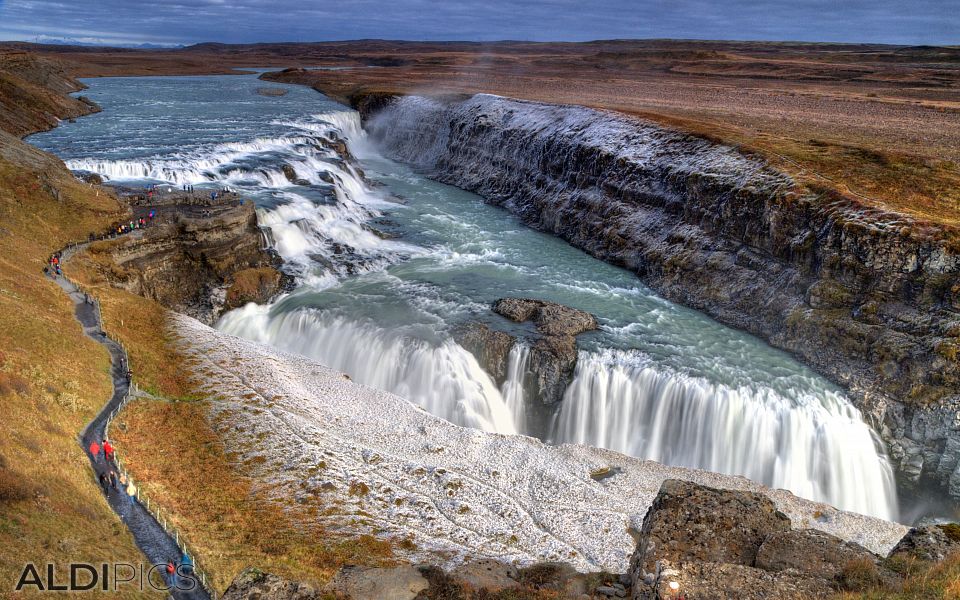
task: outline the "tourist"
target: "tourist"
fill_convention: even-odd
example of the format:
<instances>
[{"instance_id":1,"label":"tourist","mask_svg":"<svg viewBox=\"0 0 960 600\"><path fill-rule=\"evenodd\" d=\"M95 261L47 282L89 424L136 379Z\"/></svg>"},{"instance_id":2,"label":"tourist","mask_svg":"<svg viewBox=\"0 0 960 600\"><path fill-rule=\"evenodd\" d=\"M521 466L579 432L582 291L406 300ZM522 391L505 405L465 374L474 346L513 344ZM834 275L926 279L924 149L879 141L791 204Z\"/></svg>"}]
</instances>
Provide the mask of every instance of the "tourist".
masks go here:
<instances>
[{"instance_id":1,"label":"tourist","mask_svg":"<svg viewBox=\"0 0 960 600\"><path fill-rule=\"evenodd\" d=\"M111 486L115 492L118 490L118 481L117 476L115 471L111 470L109 473L109 478Z\"/></svg>"},{"instance_id":2,"label":"tourist","mask_svg":"<svg viewBox=\"0 0 960 600\"><path fill-rule=\"evenodd\" d=\"M89 447L89 451L95 463L99 459L100 451L100 445L94 440Z\"/></svg>"},{"instance_id":3,"label":"tourist","mask_svg":"<svg viewBox=\"0 0 960 600\"><path fill-rule=\"evenodd\" d=\"M105 495L109 495L109 481L108 477L106 473L100 473L99 477L99 481Z\"/></svg>"},{"instance_id":4,"label":"tourist","mask_svg":"<svg viewBox=\"0 0 960 600\"><path fill-rule=\"evenodd\" d=\"M171 559L166 566L166 571L170 587L177 587L177 580L176 567L174 562Z\"/></svg>"},{"instance_id":5,"label":"tourist","mask_svg":"<svg viewBox=\"0 0 960 600\"><path fill-rule=\"evenodd\" d=\"M107 439L103 439L102 446L104 453L106 461L109 462L113 460L114 453L114 449Z\"/></svg>"},{"instance_id":6,"label":"tourist","mask_svg":"<svg viewBox=\"0 0 960 600\"><path fill-rule=\"evenodd\" d=\"M192 574L193 570L193 563L191 558L185 550L182 555L180 560L181 568L180 570L182 574L187 575Z\"/></svg>"},{"instance_id":7,"label":"tourist","mask_svg":"<svg viewBox=\"0 0 960 600\"><path fill-rule=\"evenodd\" d=\"M137 488L134 483L131 477L126 488L126 492L132 505L135 502L137 494Z\"/></svg>"}]
</instances>

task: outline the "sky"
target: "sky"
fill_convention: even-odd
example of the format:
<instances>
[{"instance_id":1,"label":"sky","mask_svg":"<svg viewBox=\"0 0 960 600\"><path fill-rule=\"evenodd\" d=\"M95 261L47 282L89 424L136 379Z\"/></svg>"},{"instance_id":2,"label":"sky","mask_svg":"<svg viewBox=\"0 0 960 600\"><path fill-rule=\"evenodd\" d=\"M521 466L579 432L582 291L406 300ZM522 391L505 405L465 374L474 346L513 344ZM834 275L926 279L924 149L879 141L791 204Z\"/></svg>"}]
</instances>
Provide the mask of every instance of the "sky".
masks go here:
<instances>
[{"instance_id":1,"label":"sky","mask_svg":"<svg viewBox=\"0 0 960 600\"><path fill-rule=\"evenodd\" d=\"M48 41L67 40L85 43L126 44L189 44L207 41L233 43L342 40L370 38L421 40L531 40L538 41L649 38L817 41L960 45L960 0L394 0L149 0L0 0L0 40Z\"/></svg>"}]
</instances>

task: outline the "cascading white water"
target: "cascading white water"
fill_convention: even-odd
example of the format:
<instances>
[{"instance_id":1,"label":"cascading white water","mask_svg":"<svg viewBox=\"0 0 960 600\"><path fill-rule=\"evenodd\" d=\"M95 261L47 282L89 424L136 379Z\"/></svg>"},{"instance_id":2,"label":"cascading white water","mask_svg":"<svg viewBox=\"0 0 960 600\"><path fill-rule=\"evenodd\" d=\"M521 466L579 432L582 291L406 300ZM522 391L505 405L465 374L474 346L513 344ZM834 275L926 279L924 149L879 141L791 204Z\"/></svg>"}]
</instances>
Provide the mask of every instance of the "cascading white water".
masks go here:
<instances>
[{"instance_id":1,"label":"cascading white water","mask_svg":"<svg viewBox=\"0 0 960 600\"><path fill-rule=\"evenodd\" d=\"M517 430L513 416L492 379L483 369L472 354L451 340L433 344L367 323L363 324L311 310L272 313L269 307L249 305L225 315L217 326L223 331L317 359L324 364L348 373L358 382L392 392L417 404L429 412L461 425L498 433L515 434Z\"/></svg>"},{"instance_id":2,"label":"cascading white water","mask_svg":"<svg viewBox=\"0 0 960 600\"><path fill-rule=\"evenodd\" d=\"M524 386L529 368L529 349L525 344L517 343L511 348L508 358L507 376L501 388L503 399L511 413L515 424L518 431L527 431L526 418L526 402Z\"/></svg>"},{"instance_id":3,"label":"cascading white water","mask_svg":"<svg viewBox=\"0 0 960 600\"><path fill-rule=\"evenodd\" d=\"M897 505L889 465L865 424L843 396L792 361L757 342L654 296L631 274L588 258L560 241L518 226L475 196L437 185L378 156L377 148L386 147L390 155L429 170L452 155L450 147L473 144L471 127L450 129L454 117L474 123L472 111L457 117L447 106L428 99L404 98L368 125L381 146L370 145L357 113L328 105L328 113L308 114L317 96L270 98L219 91L243 78L231 77L209 83L214 89L194 97L205 79L194 79L174 92L187 94L189 111L201 111L193 122L165 116L147 137L136 125L156 108L133 106L108 137L91 125L89 141L63 145L77 151L67 158L68 166L120 181L229 186L256 200L264 238L278 251L301 284L296 291L268 307L248 306L226 314L218 325L222 330L318 359L364 383L394 392L455 423L502 433L542 431L541 410L527 411L540 399L525 397L531 353L520 343L509 354L507 379L500 390L469 352L451 340L452 328L485 313L493 298L516 295L550 299L595 312L605 325L589 342L589 348L622 347L646 349L654 358L612 350L583 351L575 376L550 430L551 441L589 443L668 463L739 474L848 509L889 518ZM613 153L630 150L640 161L650 137L579 109L512 103L508 112L513 127L554 131L559 137L582 133L598 144L609 144ZM353 156L369 158L362 167L410 203L405 207L385 200L380 188L371 188L334 149L345 139ZM495 150L529 160L532 172L557 149L529 146L519 134ZM648 156L652 160L696 162L695 168L725 175L735 152L713 157ZM409 243L373 232L368 221L387 217ZM119 88L109 104L117 110L127 96L123 81L104 79L94 85ZM481 115L502 113L503 98L479 97ZM57 137L102 115L43 134ZM480 180L488 173L482 164L472 172ZM247 109L250 96L260 107L252 113ZM152 81L162 92L170 81Z\"/></svg>"},{"instance_id":4,"label":"cascading white water","mask_svg":"<svg viewBox=\"0 0 960 600\"><path fill-rule=\"evenodd\" d=\"M744 476L771 486L788 489L803 497L821 499L841 508L891 519L896 516L895 485L891 467L885 459L878 460L878 440L856 410L833 391L789 401L768 388L732 388L660 369L635 353L607 350L596 354L581 351L574 377L566 392L553 428L553 441L592 444L669 464Z\"/></svg>"},{"instance_id":5,"label":"cascading white water","mask_svg":"<svg viewBox=\"0 0 960 600\"><path fill-rule=\"evenodd\" d=\"M281 124L301 130L304 134L256 139L250 142L230 142L190 153L150 160L120 160L76 159L68 161L70 169L95 172L115 181L150 180L180 185L197 184L227 185L254 191L273 190L273 206L258 208L258 223L270 232L267 238L282 257L314 285L330 285L343 264L327 263L335 272L316 273L314 257L334 255L334 246L349 250L352 273L381 268L403 257L420 254L423 249L402 242L383 239L363 224L380 215L380 208L393 205L368 188L352 165L344 161L330 146L341 138L351 139L351 146L363 147L364 134L356 111L339 111ZM297 180L319 188L329 188L334 196L331 202L318 201L314 194L305 193L283 171L284 165L293 170Z\"/></svg>"}]
</instances>

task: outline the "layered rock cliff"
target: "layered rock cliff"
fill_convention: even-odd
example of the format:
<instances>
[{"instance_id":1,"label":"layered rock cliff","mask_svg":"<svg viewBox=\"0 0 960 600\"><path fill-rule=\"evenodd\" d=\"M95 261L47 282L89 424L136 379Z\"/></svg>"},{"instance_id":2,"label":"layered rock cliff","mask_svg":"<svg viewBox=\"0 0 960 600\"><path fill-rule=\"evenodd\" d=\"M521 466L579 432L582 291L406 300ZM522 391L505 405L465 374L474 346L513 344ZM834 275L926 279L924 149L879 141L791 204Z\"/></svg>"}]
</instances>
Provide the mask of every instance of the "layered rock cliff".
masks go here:
<instances>
[{"instance_id":1,"label":"layered rock cliff","mask_svg":"<svg viewBox=\"0 0 960 600\"><path fill-rule=\"evenodd\" d=\"M213 322L223 310L239 306L249 301L266 302L279 291L285 278L275 269L280 259L263 249L263 238L257 223L255 208L250 201L195 214L178 211L176 205L162 209L157 224L130 236L93 245L90 249L101 274L115 286L152 299L173 310L188 314L208 323Z\"/></svg>"},{"instance_id":2,"label":"layered rock cliff","mask_svg":"<svg viewBox=\"0 0 960 600\"><path fill-rule=\"evenodd\" d=\"M723 322L748 331L792 353L850 391L851 397L881 432L901 470L909 481L934 481L960 499L960 277L960 248L956 232L858 206L832 192L805 189L761 161L725 146L614 113L478 95L461 102L404 96L389 102L354 103L365 110L367 128L389 156L418 167L436 179L472 191L520 216L526 224L554 233L599 258L630 269L665 297L699 309Z\"/></svg>"}]
</instances>

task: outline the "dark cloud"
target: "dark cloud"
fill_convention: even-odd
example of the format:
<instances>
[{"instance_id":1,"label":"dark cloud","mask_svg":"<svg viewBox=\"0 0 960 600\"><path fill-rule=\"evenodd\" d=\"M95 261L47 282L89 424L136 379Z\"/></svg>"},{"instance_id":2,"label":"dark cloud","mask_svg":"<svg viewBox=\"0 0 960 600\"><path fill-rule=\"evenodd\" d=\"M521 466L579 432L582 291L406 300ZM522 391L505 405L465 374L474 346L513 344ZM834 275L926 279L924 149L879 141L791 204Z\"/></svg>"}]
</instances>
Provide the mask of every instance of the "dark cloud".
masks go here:
<instances>
[{"instance_id":1,"label":"dark cloud","mask_svg":"<svg viewBox=\"0 0 960 600\"><path fill-rule=\"evenodd\" d=\"M960 8L955 0L581 0L443 0L344 0L337 2L314 0L163 0L148 2L133 0L95 0L88 2L45 0L0 0L0 39L70 39L89 42L124 43L191 43L203 41L237 42L337 40L367 38L426 40L581 40L623 38L673 38L872 42L907 44L960 44Z\"/></svg>"}]
</instances>

